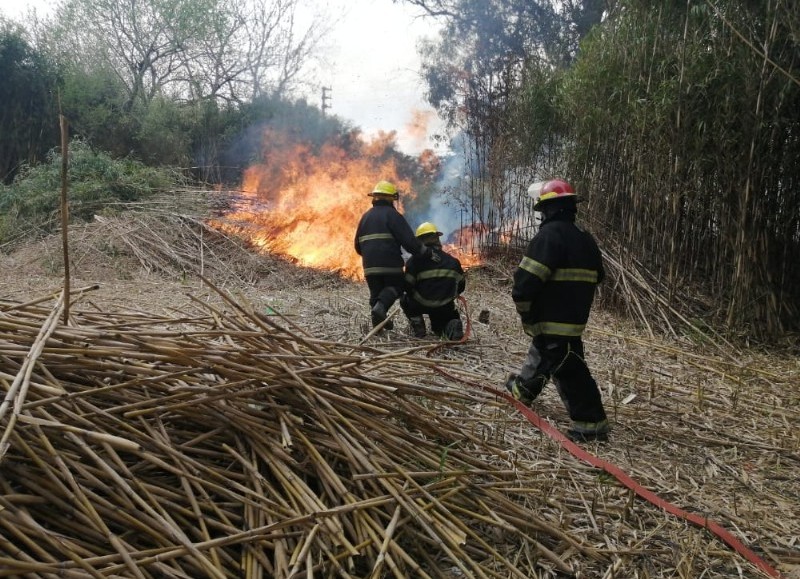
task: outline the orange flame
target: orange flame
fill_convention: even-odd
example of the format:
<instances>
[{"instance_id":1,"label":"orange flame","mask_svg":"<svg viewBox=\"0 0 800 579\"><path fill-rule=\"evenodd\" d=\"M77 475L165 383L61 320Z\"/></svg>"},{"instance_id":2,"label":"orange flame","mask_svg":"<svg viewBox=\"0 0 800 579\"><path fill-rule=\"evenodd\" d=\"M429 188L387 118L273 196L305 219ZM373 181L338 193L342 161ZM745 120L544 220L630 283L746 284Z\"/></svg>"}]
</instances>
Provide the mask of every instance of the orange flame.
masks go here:
<instances>
[{"instance_id":1,"label":"orange flame","mask_svg":"<svg viewBox=\"0 0 800 579\"><path fill-rule=\"evenodd\" d=\"M361 260L354 247L355 230L362 215L371 205L371 200L367 195L379 180L389 180L395 184L405 198L414 197L409 180L400 177L391 151L395 146L396 132L382 133L366 142L356 130L341 138L339 143L327 143L317 147L299 142L289 134L269 130L265 132L263 160L245 170L240 193L225 216L212 222L213 226L245 239L261 251L285 257L302 266L336 272L345 277L356 280L364 280ZM466 269L480 263L479 250L481 230L480 225L465 227L449 236L443 248L459 259ZM417 171L424 175L435 176L440 168L440 159L430 150L424 150L417 160ZM402 201L397 201L396 206L402 213Z\"/></svg>"},{"instance_id":2,"label":"orange flame","mask_svg":"<svg viewBox=\"0 0 800 579\"><path fill-rule=\"evenodd\" d=\"M361 259L354 249L354 234L361 215L371 206L371 200L367 195L379 180L390 180L406 195L412 195L410 181L399 176L394 160L385 153L394 143L395 133L382 133L368 143L357 139L349 142L349 151L342 145L327 143L315 150L309 144L292 142L290 137L269 131L265 136L268 150L263 161L246 169L242 185L243 195L234 208L216 225L246 238L263 250L286 257L303 266L333 271L352 279L363 279ZM402 211L402 204L397 202L398 209Z\"/></svg>"},{"instance_id":3,"label":"orange flame","mask_svg":"<svg viewBox=\"0 0 800 579\"><path fill-rule=\"evenodd\" d=\"M487 234L488 228L484 225L479 223L465 226L453 232L447 236L447 240L443 244L443 249L458 258L465 269L476 266L481 264L480 249L482 246L482 238Z\"/></svg>"},{"instance_id":4,"label":"orange flame","mask_svg":"<svg viewBox=\"0 0 800 579\"><path fill-rule=\"evenodd\" d=\"M432 111L413 110L411 114L411 119L404 128L406 135L412 142L413 146L417 149L423 148L429 133L429 126L436 114Z\"/></svg>"}]
</instances>

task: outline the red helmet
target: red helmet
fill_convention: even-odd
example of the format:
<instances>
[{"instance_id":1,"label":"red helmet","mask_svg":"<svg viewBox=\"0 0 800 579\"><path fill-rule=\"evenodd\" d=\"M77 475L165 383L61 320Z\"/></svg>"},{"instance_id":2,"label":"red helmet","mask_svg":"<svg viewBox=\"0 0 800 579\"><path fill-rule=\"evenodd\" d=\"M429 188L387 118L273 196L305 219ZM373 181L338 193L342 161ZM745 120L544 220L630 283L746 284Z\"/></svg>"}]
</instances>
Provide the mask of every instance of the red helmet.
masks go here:
<instances>
[{"instance_id":1,"label":"red helmet","mask_svg":"<svg viewBox=\"0 0 800 579\"><path fill-rule=\"evenodd\" d=\"M568 182L560 179L555 179L543 183L539 182L532 185L528 188L528 194L535 200L533 209L537 211L541 209L541 205L551 200L577 196L574 189Z\"/></svg>"}]
</instances>

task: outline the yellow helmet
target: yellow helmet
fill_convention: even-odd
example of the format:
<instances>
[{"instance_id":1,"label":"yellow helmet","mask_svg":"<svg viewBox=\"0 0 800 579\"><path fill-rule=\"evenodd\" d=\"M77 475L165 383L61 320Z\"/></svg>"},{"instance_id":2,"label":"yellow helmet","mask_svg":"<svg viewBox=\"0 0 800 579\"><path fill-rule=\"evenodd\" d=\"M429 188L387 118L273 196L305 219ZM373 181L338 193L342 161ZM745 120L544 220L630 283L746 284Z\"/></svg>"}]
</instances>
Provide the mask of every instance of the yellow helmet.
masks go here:
<instances>
[{"instance_id":1,"label":"yellow helmet","mask_svg":"<svg viewBox=\"0 0 800 579\"><path fill-rule=\"evenodd\" d=\"M370 196L374 196L379 195L391 197L394 199L399 199L399 194L395 185L388 181L383 180L378 182L375 186L373 190L370 194Z\"/></svg>"},{"instance_id":2,"label":"yellow helmet","mask_svg":"<svg viewBox=\"0 0 800 579\"><path fill-rule=\"evenodd\" d=\"M425 222L417 227L415 234L416 237L420 237L431 234L434 234L438 236L442 236L443 234L440 230L439 232L437 228L432 222Z\"/></svg>"}]
</instances>

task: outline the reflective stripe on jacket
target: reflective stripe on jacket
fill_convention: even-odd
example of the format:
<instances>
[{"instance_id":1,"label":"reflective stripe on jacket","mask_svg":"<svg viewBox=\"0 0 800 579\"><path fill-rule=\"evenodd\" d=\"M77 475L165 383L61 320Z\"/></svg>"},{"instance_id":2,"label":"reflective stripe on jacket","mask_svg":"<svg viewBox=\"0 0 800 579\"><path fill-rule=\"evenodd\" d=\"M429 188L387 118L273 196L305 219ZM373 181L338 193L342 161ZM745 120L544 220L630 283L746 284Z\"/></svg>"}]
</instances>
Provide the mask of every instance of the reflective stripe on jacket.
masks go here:
<instances>
[{"instance_id":1,"label":"reflective stripe on jacket","mask_svg":"<svg viewBox=\"0 0 800 579\"><path fill-rule=\"evenodd\" d=\"M530 242L515 274L512 297L526 333L531 336L550 335L573 337L581 336L587 323L597 284L603 280L604 272L600 251L592 235L574 223L574 214L561 213L543 222L538 232Z\"/></svg>"},{"instance_id":2,"label":"reflective stripe on jacket","mask_svg":"<svg viewBox=\"0 0 800 579\"><path fill-rule=\"evenodd\" d=\"M392 202L387 200L374 200L372 208L363 214L356 230L354 242L355 251L361 256L365 275L387 275L398 274L402 275L404 263L401 251L401 247L414 256L422 251L422 246L404 217L396 210Z\"/></svg>"},{"instance_id":3,"label":"reflective stripe on jacket","mask_svg":"<svg viewBox=\"0 0 800 579\"><path fill-rule=\"evenodd\" d=\"M465 279L463 270L459 260L444 251L439 247L435 247L434 251L442 258L440 263L433 262L430 257L411 257L406 264L406 279L411 297L422 306L429 308L438 308L451 302L465 290Z\"/></svg>"}]
</instances>

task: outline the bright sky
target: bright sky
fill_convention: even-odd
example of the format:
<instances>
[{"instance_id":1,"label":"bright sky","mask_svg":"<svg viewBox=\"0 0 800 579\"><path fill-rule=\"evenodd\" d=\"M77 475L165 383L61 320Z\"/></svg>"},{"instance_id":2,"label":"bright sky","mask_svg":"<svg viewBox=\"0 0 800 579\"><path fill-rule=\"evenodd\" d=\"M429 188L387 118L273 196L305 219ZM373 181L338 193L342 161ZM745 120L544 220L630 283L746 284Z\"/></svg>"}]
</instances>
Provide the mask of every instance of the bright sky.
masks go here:
<instances>
[{"instance_id":1,"label":"bright sky","mask_svg":"<svg viewBox=\"0 0 800 579\"><path fill-rule=\"evenodd\" d=\"M332 37L333 65L330 73L322 81L331 88L331 110L334 114L352 120L368 134L380 130L397 130L401 147L408 152L416 152L433 144L427 140L414 137L411 128L415 112L428 119L428 134L441 128L432 108L423 101L424 84L419 77L419 58L416 51L416 43L421 37L434 36L433 21L416 17L420 14L406 4L394 4L389 0L335 0L332 5L340 5L343 16Z\"/></svg>"},{"instance_id":2,"label":"bright sky","mask_svg":"<svg viewBox=\"0 0 800 579\"><path fill-rule=\"evenodd\" d=\"M345 119L362 128L365 134L371 135L379 131L397 131L400 149L409 154L415 154L427 147L434 147L430 136L442 128L433 111L423 100L424 87L419 77L419 59L415 51L418 38L435 34L430 19L418 18L419 13L404 3L395 4L388 0L305 0L310 6L328 6L328 12L341 18L329 42L331 50L329 57L331 65L319 79L326 86L330 87L330 112ZM54 2L50 0L0 0L0 10L5 16L19 19L32 7L41 15L48 15ZM412 129L414 121L420 117L428 120L424 137ZM321 105L321 92L307 97L311 104Z\"/></svg>"}]
</instances>

